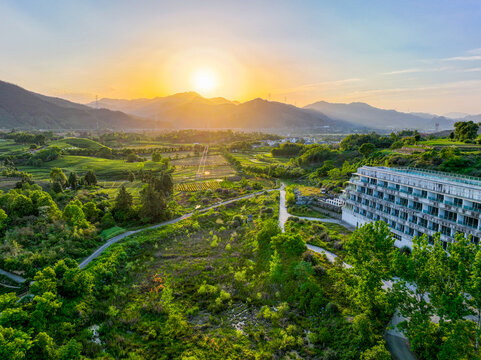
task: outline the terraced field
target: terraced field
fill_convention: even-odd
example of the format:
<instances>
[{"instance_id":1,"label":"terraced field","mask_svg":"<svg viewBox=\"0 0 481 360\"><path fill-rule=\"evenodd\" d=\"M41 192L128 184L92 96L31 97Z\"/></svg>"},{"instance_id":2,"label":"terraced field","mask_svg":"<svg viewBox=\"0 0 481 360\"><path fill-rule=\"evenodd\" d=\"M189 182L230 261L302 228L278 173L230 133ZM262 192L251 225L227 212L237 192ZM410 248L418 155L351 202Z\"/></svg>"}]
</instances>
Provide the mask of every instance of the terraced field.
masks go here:
<instances>
[{"instance_id":1,"label":"terraced field","mask_svg":"<svg viewBox=\"0 0 481 360\"><path fill-rule=\"evenodd\" d=\"M222 155L218 154L212 154L207 156L204 171L202 175L202 180L221 179L235 175L236 173L234 169L230 165ZM196 175L201 157L197 156L198 157L190 157L171 161L171 164L177 168L173 174L175 183L183 183L197 181Z\"/></svg>"}]
</instances>

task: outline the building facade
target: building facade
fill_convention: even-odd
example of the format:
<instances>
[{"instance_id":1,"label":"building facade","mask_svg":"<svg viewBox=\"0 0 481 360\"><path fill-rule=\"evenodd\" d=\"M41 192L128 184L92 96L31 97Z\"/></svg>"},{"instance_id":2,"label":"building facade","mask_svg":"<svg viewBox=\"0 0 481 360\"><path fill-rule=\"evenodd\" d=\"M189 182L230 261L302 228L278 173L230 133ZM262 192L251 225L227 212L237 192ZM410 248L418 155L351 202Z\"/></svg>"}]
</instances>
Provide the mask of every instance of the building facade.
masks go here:
<instances>
[{"instance_id":1,"label":"building facade","mask_svg":"<svg viewBox=\"0 0 481 360\"><path fill-rule=\"evenodd\" d=\"M382 220L388 224L396 240L396 246L412 246L412 237L427 234L430 239L434 234L439 233L442 241L447 242L452 242L456 233L462 233L477 244L481 236L481 178L477 178L434 171L409 168L396 168L363 166L354 173L344 193L345 202L342 212L342 219L355 227L371 221Z\"/></svg>"}]
</instances>

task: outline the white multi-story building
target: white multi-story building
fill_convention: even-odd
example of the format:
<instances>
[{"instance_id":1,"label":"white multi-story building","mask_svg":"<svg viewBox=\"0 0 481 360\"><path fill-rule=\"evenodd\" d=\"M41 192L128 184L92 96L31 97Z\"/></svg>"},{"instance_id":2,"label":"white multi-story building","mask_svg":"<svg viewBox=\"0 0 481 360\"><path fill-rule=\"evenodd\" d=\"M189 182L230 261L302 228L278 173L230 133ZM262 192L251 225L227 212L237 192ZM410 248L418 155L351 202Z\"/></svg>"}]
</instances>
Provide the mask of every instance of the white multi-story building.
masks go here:
<instances>
[{"instance_id":1,"label":"white multi-story building","mask_svg":"<svg viewBox=\"0 0 481 360\"><path fill-rule=\"evenodd\" d=\"M412 247L411 238L425 234L431 239L434 234L439 233L442 241L447 242L452 242L456 233L462 233L477 244L481 236L481 178L446 173L435 171L410 168L396 168L363 166L359 168L350 180L344 194L345 202L342 212L342 219L355 227L371 221L382 220L388 224L396 240L396 245L400 247L405 245Z\"/></svg>"}]
</instances>

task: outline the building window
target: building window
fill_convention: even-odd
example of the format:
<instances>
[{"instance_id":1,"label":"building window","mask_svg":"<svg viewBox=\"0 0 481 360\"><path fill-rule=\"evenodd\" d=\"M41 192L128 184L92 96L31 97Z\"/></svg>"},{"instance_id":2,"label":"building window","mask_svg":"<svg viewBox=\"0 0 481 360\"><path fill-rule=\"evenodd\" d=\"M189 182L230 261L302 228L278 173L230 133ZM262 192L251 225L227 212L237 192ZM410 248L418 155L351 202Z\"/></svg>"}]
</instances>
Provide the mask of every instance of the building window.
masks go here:
<instances>
[{"instance_id":1,"label":"building window","mask_svg":"<svg viewBox=\"0 0 481 360\"><path fill-rule=\"evenodd\" d=\"M402 218L400 219L407 220L408 216L408 214L404 212L401 212L400 216Z\"/></svg>"},{"instance_id":2,"label":"building window","mask_svg":"<svg viewBox=\"0 0 481 360\"><path fill-rule=\"evenodd\" d=\"M440 194L436 194L436 200L439 202L443 202L444 200L444 195Z\"/></svg>"},{"instance_id":3,"label":"building window","mask_svg":"<svg viewBox=\"0 0 481 360\"><path fill-rule=\"evenodd\" d=\"M479 244L479 239L480 241L479 237L475 236L472 236L471 239L472 242L477 245Z\"/></svg>"},{"instance_id":4,"label":"building window","mask_svg":"<svg viewBox=\"0 0 481 360\"><path fill-rule=\"evenodd\" d=\"M464 225L474 228L478 228L478 219L477 219L470 217L465 217L464 220Z\"/></svg>"},{"instance_id":5,"label":"building window","mask_svg":"<svg viewBox=\"0 0 481 360\"><path fill-rule=\"evenodd\" d=\"M427 220L425 219L420 218L419 221L419 225L423 227L427 227Z\"/></svg>"},{"instance_id":6,"label":"building window","mask_svg":"<svg viewBox=\"0 0 481 360\"><path fill-rule=\"evenodd\" d=\"M400 198L399 204L402 206L407 206L408 204L408 200L405 198Z\"/></svg>"},{"instance_id":7,"label":"building window","mask_svg":"<svg viewBox=\"0 0 481 360\"><path fill-rule=\"evenodd\" d=\"M458 198L454 198L454 205L458 207L462 207L462 201L463 203L462 199Z\"/></svg>"},{"instance_id":8,"label":"building window","mask_svg":"<svg viewBox=\"0 0 481 360\"><path fill-rule=\"evenodd\" d=\"M392 237L397 240L400 241L402 240L401 236L397 234L391 233Z\"/></svg>"},{"instance_id":9,"label":"building window","mask_svg":"<svg viewBox=\"0 0 481 360\"><path fill-rule=\"evenodd\" d=\"M422 190L421 193L420 197L421 196L423 198L427 198L427 194L428 194L426 190Z\"/></svg>"},{"instance_id":10,"label":"building window","mask_svg":"<svg viewBox=\"0 0 481 360\"><path fill-rule=\"evenodd\" d=\"M434 216L438 216L439 212L439 209L435 207L431 206L428 206L428 212L429 214Z\"/></svg>"},{"instance_id":11,"label":"building window","mask_svg":"<svg viewBox=\"0 0 481 360\"><path fill-rule=\"evenodd\" d=\"M451 228L445 226L441 226L441 234L445 235L446 236L451 236Z\"/></svg>"},{"instance_id":12,"label":"building window","mask_svg":"<svg viewBox=\"0 0 481 360\"><path fill-rule=\"evenodd\" d=\"M444 219L455 222L457 221L457 214L453 212L445 210L444 213Z\"/></svg>"},{"instance_id":13,"label":"building window","mask_svg":"<svg viewBox=\"0 0 481 360\"><path fill-rule=\"evenodd\" d=\"M413 209L419 211L423 210L422 209L422 204L419 202L413 202Z\"/></svg>"}]
</instances>

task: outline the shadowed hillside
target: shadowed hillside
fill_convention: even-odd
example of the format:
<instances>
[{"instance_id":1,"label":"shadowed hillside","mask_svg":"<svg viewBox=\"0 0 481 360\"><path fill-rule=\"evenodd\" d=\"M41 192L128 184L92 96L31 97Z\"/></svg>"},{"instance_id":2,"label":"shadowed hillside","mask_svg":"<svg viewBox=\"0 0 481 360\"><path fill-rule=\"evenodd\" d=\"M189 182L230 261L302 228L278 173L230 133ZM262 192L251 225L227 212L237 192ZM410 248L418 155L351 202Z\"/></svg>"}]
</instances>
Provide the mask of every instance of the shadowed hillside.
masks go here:
<instances>
[{"instance_id":1,"label":"shadowed hillside","mask_svg":"<svg viewBox=\"0 0 481 360\"><path fill-rule=\"evenodd\" d=\"M20 87L6 82L0 81L0 128L33 129L72 129L121 128L149 128L155 125L151 122L117 111L113 111L105 109L93 109L87 106L71 102L63 99L45 96L28 91Z\"/></svg>"}]
</instances>

